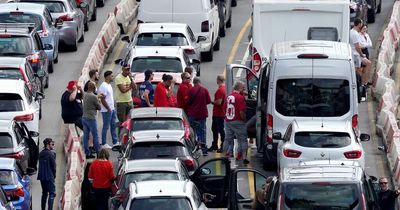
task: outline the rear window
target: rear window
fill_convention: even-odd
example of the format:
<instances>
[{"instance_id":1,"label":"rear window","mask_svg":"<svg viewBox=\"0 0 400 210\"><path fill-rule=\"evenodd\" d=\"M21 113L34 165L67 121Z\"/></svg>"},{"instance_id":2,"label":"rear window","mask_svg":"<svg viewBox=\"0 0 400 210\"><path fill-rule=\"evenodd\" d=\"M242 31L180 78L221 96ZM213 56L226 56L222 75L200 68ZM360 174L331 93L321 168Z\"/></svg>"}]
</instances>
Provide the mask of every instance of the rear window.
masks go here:
<instances>
[{"instance_id":1,"label":"rear window","mask_svg":"<svg viewBox=\"0 0 400 210\"><path fill-rule=\"evenodd\" d=\"M139 46L184 46L188 45L187 39L186 38L183 34L179 33L143 33L139 35L138 36L138 37L136 45Z\"/></svg>"},{"instance_id":2,"label":"rear window","mask_svg":"<svg viewBox=\"0 0 400 210\"><path fill-rule=\"evenodd\" d=\"M145 118L143 119L137 118L133 119L132 120L132 131L154 130L183 130L184 128L182 120L178 118Z\"/></svg>"},{"instance_id":3,"label":"rear window","mask_svg":"<svg viewBox=\"0 0 400 210\"><path fill-rule=\"evenodd\" d=\"M1 170L0 173L0 185L14 185L18 184L18 179L17 175L14 171L6 170Z\"/></svg>"},{"instance_id":4,"label":"rear window","mask_svg":"<svg viewBox=\"0 0 400 210\"><path fill-rule=\"evenodd\" d=\"M304 147L321 148L339 148L347 146L351 144L351 138L349 134L348 133L336 132L297 132L295 135L295 139L294 139L296 144Z\"/></svg>"},{"instance_id":5,"label":"rear window","mask_svg":"<svg viewBox=\"0 0 400 210\"><path fill-rule=\"evenodd\" d=\"M42 19L39 15L35 14L29 14L21 12L21 13L16 12L14 13L0 14L0 18L3 24L4 23L34 23L37 28L39 28L40 31L43 27L41 19Z\"/></svg>"},{"instance_id":6,"label":"rear window","mask_svg":"<svg viewBox=\"0 0 400 210\"><path fill-rule=\"evenodd\" d=\"M178 142L144 142L140 143L135 143L132 147L130 151L129 158L129 160L139 159L162 158L169 158L184 157L189 155L188 151L187 150L184 146L184 145Z\"/></svg>"},{"instance_id":7,"label":"rear window","mask_svg":"<svg viewBox=\"0 0 400 210\"><path fill-rule=\"evenodd\" d=\"M13 144L12 137L8 134L10 133L0 133L0 148L13 148Z\"/></svg>"},{"instance_id":8,"label":"rear window","mask_svg":"<svg viewBox=\"0 0 400 210\"><path fill-rule=\"evenodd\" d=\"M350 92L349 81L340 79L302 79L282 79L277 81L276 92L276 102L275 107L276 111L285 116L314 117L335 117L342 116L350 111Z\"/></svg>"},{"instance_id":9,"label":"rear window","mask_svg":"<svg viewBox=\"0 0 400 210\"><path fill-rule=\"evenodd\" d=\"M0 93L0 112L6 112L19 111L23 111L23 101L20 95L16 94L12 94Z\"/></svg>"},{"instance_id":10,"label":"rear window","mask_svg":"<svg viewBox=\"0 0 400 210\"><path fill-rule=\"evenodd\" d=\"M180 59L176 57L139 57L132 60L131 69L135 72L143 72L147 70L148 69L152 69L156 72L171 72L182 73L183 69L182 64Z\"/></svg>"},{"instance_id":11,"label":"rear window","mask_svg":"<svg viewBox=\"0 0 400 210\"><path fill-rule=\"evenodd\" d=\"M161 180L179 180L177 173L173 172L165 172L161 171L157 172L158 171L154 171L150 172L141 172L129 173L125 175L124 179L124 183L123 185L124 189L128 188L130 183L132 183L135 181L139 182L142 181Z\"/></svg>"},{"instance_id":12,"label":"rear window","mask_svg":"<svg viewBox=\"0 0 400 210\"><path fill-rule=\"evenodd\" d=\"M192 208L190 202L188 198L182 197L158 197L152 196L154 197L149 197L136 199L132 200L131 207L130 205L130 210L147 210L151 209L154 210L158 209L167 210L179 210L177 209L191 210Z\"/></svg>"},{"instance_id":13,"label":"rear window","mask_svg":"<svg viewBox=\"0 0 400 210\"><path fill-rule=\"evenodd\" d=\"M8 56L17 55L25 56L29 54L30 54L32 48L31 45L31 38L26 36L17 36L13 35L9 37L5 37L4 35L0 35L0 55L3 56Z\"/></svg>"},{"instance_id":14,"label":"rear window","mask_svg":"<svg viewBox=\"0 0 400 210\"><path fill-rule=\"evenodd\" d=\"M300 183L298 184L286 184L283 189L284 201L284 209L298 210L309 209L332 209L361 210L361 200L360 191L357 184L346 183L346 184L318 183Z\"/></svg>"},{"instance_id":15,"label":"rear window","mask_svg":"<svg viewBox=\"0 0 400 210\"><path fill-rule=\"evenodd\" d=\"M19 69L17 68L0 68L0 79L19 79L23 80L24 79Z\"/></svg>"},{"instance_id":16,"label":"rear window","mask_svg":"<svg viewBox=\"0 0 400 210\"><path fill-rule=\"evenodd\" d=\"M62 13L66 12L65 6L64 6L63 2L55 1L43 1L41 2L37 1L33 1L33 3L39 3L45 5L51 13ZM27 2L29 1L25 1L23 2Z\"/></svg>"}]
</instances>

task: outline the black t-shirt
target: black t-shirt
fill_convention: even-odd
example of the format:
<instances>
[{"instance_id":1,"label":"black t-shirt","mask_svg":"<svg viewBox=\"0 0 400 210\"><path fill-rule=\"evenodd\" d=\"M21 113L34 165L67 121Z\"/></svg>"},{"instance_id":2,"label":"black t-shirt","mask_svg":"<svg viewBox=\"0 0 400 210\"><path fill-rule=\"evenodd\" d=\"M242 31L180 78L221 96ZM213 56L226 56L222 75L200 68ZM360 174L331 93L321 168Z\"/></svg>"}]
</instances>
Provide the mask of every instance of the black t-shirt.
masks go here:
<instances>
[{"instance_id":1,"label":"black t-shirt","mask_svg":"<svg viewBox=\"0 0 400 210\"><path fill-rule=\"evenodd\" d=\"M70 98L71 93L67 91L65 91L62 96L61 99L62 113L62 117L64 121L64 123L75 123L78 119L82 117L83 112L81 100L78 98L80 98L77 94L77 99L73 101L69 101L69 96Z\"/></svg>"},{"instance_id":2,"label":"black t-shirt","mask_svg":"<svg viewBox=\"0 0 400 210\"><path fill-rule=\"evenodd\" d=\"M378 202L381 210L395 210L395 201L396 199L399 195L394 192L396 191L390 190L386 190L388 191L380 192L379 191L378 197L379 195Z\"/></svg>"}]
</instances>

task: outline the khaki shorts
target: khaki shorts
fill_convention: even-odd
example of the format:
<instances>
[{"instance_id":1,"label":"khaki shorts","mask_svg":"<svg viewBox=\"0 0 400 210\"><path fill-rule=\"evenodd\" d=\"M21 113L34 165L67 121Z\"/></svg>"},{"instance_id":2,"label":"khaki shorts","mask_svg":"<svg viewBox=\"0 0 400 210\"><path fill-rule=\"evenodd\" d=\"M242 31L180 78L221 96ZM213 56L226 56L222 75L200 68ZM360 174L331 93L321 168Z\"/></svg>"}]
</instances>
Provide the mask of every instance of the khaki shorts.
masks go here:
<instances>
[{"instance_id":1,"label":"khaki shorts","mask_svg":"<svg viewBox=\"0 0 400 210\"><path fill-rule=\"evenodd\" d=\"M127 116L132 108L133 107L133 103L131 102L123 102L119 103L116 103L117 113L117 117L120 123L124 122L126 120Z\"/></svg>"}]
</instances>

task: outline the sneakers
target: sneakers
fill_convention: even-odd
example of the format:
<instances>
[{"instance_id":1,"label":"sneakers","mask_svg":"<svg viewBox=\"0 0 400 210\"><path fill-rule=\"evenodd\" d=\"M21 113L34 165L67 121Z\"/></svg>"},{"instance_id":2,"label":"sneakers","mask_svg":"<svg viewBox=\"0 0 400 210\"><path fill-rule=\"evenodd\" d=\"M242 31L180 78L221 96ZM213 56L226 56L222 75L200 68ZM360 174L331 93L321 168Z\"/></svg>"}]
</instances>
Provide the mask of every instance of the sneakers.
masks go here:
<instances>
[{"instance_id":1,"label":"sneakers","mask_svg":"<svg viewBox=\"0 0 400 210\"><path fill-rule=\"evenodd\" d=\"M121 145L120 142L118 142L112 145L114 146L111 147L120 146Z\"/></svg>"},{"instance_id":2,"label":"sneakers","mask_svg":"<svg viewBox=\"0 0 400 210\"><path fill-rule=\"evenodd\" d=\"M208 148L208 151L211 152L212 152L218 149L218 148L214 146L210 146L212 147Z\"/></svg>"},{"instance_id":3,"label":"sneakers","mask_svg":"<svg viewBox=\"0 0 400 210\"><path fill-rule=\"evenodd\" d=\"M89 147L90 153L94 154L92 153L96 153L96 151L94 147L92 146Z\"/></svg>"},{"instance_id":4,"label":"sneakers","mask_svg":"<svg viewBox=\"0 0 400 210\"><path fill-rule=\"evenodd\" d=\"M366 101L366 97L361 97L361 102L365 102Z\"/></svg>"},{"instance_id":5,"label":"sneakers","mask_svg":"<svg viewBox=\"0 0 400 210\"><path fill-rule=\"evenodd\" d=\"M222 149L217 149L217 153L222 153L223 152Z\"/></svg>"},{"instance_id":6,"label":"sneakers","mask_svg":"<svg viewBox=\"0 0 400 210\"><path fill-rule=\"evenodd\" d=\"M102 147L103 148L107 149L111 149L112 147L111 146L107 144L103 144Z\"/></svg>"}]
</instances>

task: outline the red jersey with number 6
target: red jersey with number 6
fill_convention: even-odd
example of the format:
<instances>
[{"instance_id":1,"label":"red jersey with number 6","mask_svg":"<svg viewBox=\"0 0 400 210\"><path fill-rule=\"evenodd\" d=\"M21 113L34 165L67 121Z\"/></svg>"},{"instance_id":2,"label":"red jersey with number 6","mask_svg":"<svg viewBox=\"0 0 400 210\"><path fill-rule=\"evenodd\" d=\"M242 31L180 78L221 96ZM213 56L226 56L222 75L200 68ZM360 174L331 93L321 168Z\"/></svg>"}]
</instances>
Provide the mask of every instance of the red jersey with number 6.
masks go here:
<instances>
[{"instance_id":1,"label":"red jersey with number 6","mask_svg":"<svg viewBox=\"0 0 400 210\"><path fill-rule=\"evenodd\" d=\"M240 112L241 111L245 112L246 110L246 106L245 97L241 94L235 91L234 91L227 97L225 106L226 108L225 121L229 122L232 121L236 121L240 120L241 121L245 121L245 119L241 119Z\"/></svg>"}]
</instances>

